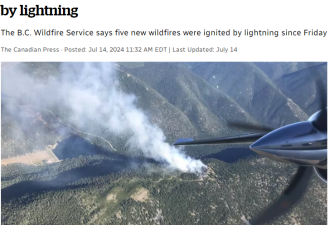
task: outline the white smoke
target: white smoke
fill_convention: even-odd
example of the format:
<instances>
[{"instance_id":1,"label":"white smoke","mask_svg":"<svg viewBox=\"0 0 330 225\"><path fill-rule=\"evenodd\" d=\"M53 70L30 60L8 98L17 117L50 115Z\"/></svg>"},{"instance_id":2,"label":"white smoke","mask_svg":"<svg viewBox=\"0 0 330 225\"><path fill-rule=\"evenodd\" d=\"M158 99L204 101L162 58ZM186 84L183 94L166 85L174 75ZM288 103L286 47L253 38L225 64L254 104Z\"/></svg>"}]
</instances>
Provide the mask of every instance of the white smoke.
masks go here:
<instances>
[{"instance_id":1,"label":"white smoke","mask_svg":"<svg viewBox=\"0 0 330 225\"><path fill-rule=\"evenodd\" d=\"M150 123L146 115L136 105L137 100L135 96L122 92L118 87L118 83L112 63L61 63L61 73L56 76L48 76L53 71L41 71L41 73L47 73L47 78L43 79L33 79L33 74L25 73L23 69L17 64L2 64L2 92L19 98L28 96L29 102L46 107L51 107L55 104L65 106L69 111L67 120L84 128L88 127L88 121L97 121L100 126L110 132L119 135L130 133L130 137L127 145L132 149L137 149L141 151L144 156L152 158L159 162L167 163L170 167L185 172L201 173L205 166L200 160L196 160L183 154L180 150L172 146L165 142L165 136L162 130L158 127Z\"/></svg>"}]
</instances>

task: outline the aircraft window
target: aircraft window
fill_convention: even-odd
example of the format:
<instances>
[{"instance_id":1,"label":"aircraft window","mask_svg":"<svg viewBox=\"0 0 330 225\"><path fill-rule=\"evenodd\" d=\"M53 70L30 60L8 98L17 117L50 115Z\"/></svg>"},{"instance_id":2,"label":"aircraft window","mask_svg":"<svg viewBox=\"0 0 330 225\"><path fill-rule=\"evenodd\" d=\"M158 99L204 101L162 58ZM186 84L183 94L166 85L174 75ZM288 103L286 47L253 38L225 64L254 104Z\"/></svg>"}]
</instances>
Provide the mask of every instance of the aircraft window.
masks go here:
<instances>
[{"instance_id":1,"label":"aircraft window","mask_svg":"<svg viewBox=\"0 0 330 225\"><path fill-rule=\"evenodd\" d=\"M322 142L321 145L327 145L327 142Z\"/></svg>"},{"instance_id":2,"label":"aircraft window","mask_svg":"<svg viewBox=\"0 0 330 225\"><path fill-rule=\"evenodd\" d=\"M289 144L287 145L283 145L280 147L291 147L293 145Z\"/></svg>"}]
</instances>

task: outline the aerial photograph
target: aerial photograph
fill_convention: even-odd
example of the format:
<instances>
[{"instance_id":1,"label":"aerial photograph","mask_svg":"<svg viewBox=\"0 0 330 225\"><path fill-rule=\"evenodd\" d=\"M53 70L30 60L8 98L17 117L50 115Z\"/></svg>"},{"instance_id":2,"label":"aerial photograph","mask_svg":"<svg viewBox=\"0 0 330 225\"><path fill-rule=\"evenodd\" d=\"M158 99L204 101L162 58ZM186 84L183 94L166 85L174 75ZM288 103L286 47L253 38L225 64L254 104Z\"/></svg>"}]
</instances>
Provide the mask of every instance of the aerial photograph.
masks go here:
<instances>
[{"instance_id":1,"label":"aerial photograph","mask_svg":"<svg viewBox=\"0 0 330 225\"><path fill-rule=\"evenodd\" d=\"M117 225L191 225L195 224L212 225L327 225L327 62L1 62L1 224L38 225L112 224Z\"/></svg>"}]
</instances>

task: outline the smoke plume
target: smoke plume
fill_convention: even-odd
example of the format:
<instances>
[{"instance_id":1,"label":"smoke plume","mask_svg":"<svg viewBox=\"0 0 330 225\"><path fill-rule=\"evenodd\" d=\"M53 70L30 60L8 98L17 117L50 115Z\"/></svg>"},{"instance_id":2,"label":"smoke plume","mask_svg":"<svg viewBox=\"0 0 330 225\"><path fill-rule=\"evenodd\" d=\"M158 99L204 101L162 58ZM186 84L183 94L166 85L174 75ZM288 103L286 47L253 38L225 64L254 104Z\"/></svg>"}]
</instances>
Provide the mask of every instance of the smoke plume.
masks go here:
<instances>
[{"instance_id":1,"label":"smoke plume","mask_svg":"<svg viewBox=\"0 0 330 225\"><path fill-rule=\"evenodd\" d=\"M129 134L127 145L130 149L138 149L146 157L152 158L159 162L167 164L172 168L185 172L189 172L200 173L205 166L200 160L196 160L183 154L180 150L172 146L165 142L165 136L162 130L158 127L150 123L144 112L136 106L137 98L133 95L120 91L119 84L114 68L114 64L108 63L61 63L60 68L60 72L55 73L53 70L39 71L30 72L24 65L17 63L2 63L2 92L11 96L26 100L31 103L48 109L61 108L65 109L66 120L82 129L88 129L90 123L97 122L101 128L115 135Z\"/></svg>"}]
</instances>

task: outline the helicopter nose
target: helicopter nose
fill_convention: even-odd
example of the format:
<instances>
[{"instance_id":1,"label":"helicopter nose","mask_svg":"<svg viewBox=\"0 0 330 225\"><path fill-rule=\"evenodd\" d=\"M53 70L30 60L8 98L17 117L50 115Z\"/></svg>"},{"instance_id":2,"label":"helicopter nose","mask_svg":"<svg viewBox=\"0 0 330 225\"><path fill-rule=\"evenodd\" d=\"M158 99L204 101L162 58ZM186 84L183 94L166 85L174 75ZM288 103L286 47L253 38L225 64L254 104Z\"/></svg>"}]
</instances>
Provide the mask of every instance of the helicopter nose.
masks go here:
<instances>
[{"instance_id":1,"label":"helicopter nose","mask_svg":"<svg viewBox=\"0 0 330 225\"><path fill-rule=\"evenodd\" d=\"M288 125L280 128L271 132L259 139L254 143L250 147L251 150L259 154L277 161L295 163L299 165L316 165L322 160L326 157L326 150L327 148L326 143L327 137L326 133L319 132L309 121L302 122Z\"/></svg>"}]
</instances>

